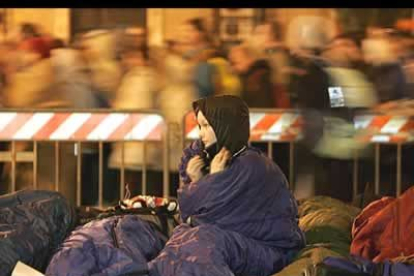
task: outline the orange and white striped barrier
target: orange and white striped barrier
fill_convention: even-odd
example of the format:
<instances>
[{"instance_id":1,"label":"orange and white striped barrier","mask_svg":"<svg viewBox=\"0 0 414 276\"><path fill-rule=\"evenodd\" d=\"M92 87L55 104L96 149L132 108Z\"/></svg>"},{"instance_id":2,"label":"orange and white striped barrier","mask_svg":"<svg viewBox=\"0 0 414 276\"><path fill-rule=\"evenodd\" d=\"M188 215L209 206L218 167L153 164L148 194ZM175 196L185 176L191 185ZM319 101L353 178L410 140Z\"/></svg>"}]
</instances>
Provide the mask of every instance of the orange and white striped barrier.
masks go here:
<instances>
[{"instance_id":1,"label":"orange and white striped barrier","mask_svg":"<svg viewBox=\"0 0 414 276\"><path fill-rule=\"evenodd\" d=\"M414 121L412 118L404 116L378 115L370 114L372 115L364 115L356 116L354 120L355 129L360 130L366 130L367 134L363 136L364 141L376 143L384 143L391 144L405 143L410 142L414 140Z\"/></svg>"},{"instance_id":2,"label":"orange and white striped barrier","mask_svg":"<svg viewBox=\"0 0 414 276\"><path fill-rule=\"evenodd\" d=\"M24 153L31 158L25 158L25 161L32 161L34 165L33 176L33 187L37 189L37 143L45 141L55 141L55 190L59 191L59 175L60 171L59 156L59 142L75 142L75 153L77 157L77 205L80 205L81 175L81 155L76 152L82 152L82 142L99 142L99 206L103 205L103 142L122 142L122 160L124 156L124 142L135 141L140 141L144 143L142 189L146 191L146 157L145 142L149 141L162 142L163 154L163 183L164 197L169 197L169 174L167 132L167 126L162 116L155 112L147 111L114 112L110 110L76 111L66 111L46 110L26 111L4 110L0 112L0 141L11 141L11 148L9 152L1 152L0 161L12 163L11 170L11 191L15 191L16 185L16 163L20 154ZM18 141L24 141L33 142L33 152L17 152L15 144ZM124 179L124 161L122 161L121 170L120 197L123 198L125 186Z\"/></svg>"},{"instance_id":3,"label":"orange and white striped barrier","mask_svg":"<svg viewBox=\"0 0 414 276\"><path fill-rule=\"evenodd\" d=\"M162 128L164 124L163 118L157 114L110 113L66 112L0 112L0 140L17 141L124 141L161 141L162 137Z\"/></svg>"}]
</instances>

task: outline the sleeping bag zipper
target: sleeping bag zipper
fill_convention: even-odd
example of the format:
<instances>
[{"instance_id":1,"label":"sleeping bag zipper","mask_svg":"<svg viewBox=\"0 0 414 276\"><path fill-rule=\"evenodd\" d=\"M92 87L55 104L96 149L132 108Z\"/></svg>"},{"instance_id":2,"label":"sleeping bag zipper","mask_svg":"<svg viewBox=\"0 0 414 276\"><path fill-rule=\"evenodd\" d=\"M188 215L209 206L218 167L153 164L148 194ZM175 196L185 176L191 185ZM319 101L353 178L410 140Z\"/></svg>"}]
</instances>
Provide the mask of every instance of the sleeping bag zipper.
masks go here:
<instances>
[{"instance_id":1,"label":"sleeping bag zipper","mask_svg":"<svg viewBox=\"0 0 414 276\"><path fill-rule=\"evenodd\" d=\"M114 244L114 245L116 248L120 248L115 229L116 229L118 223L120 218L119 217L115 219L113 224L111 228L111 234ZM145 270L130 272L132 273L123 274L120 276L142 276L149 275L149 271L145 269Z\"/></svg>"},{"instance_id":2,"label":"sleeping bag zipper","mask_svg":"<svg viewBox=\"0 0 414 276\"><path fill-rule=\"evenodd\" d=\"M113 224L111 229L111 233L115 247L118 248L119 248L119 245L115 230L115 229L117 226L119 219L120 218L116 218L116 219Z\"/></svg>"}]
</instances>

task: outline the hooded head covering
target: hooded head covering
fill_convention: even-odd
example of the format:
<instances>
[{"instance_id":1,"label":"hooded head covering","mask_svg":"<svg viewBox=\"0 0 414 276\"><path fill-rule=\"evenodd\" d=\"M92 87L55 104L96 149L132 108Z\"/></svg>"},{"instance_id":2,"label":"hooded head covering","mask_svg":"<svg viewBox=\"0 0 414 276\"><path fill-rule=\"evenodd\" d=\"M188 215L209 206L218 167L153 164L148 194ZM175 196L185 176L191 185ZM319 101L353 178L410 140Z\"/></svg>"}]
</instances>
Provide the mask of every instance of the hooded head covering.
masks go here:
<instances>
[{"instance_id":1,"label":"hooded head covering","mask_svg":"<svg viewBox=\"0 0 414 276\"><path fill-rule=\"evenodd\" d=\"M245 146L247 145L250 134L249 113L248 107L244 101L239 97L228 95L224 95L222 96L210 97L197 100L193 104L193 108L196 114L201 110L216 134L217 141L214 148L215 152L217 152L223 147L229 150L233 156Z\"/></svg>"}]
</instances>

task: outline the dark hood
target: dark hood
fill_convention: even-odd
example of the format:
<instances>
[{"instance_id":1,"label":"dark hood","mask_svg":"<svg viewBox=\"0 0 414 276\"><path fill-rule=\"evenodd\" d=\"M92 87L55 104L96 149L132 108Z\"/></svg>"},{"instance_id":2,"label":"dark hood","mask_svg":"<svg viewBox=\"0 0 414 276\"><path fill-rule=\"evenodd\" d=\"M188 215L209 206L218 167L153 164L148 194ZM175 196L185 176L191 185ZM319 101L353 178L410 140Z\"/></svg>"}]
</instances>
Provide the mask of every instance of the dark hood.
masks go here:
<instances>
[{"instance_id":1,"label":"dark hood","mask_svg":"<svg viewBox=\"0 0 414 276\"><path fill-rule=\"evenodd\" d=\"M249 113L248 107L242 99L238 97L227 95L204 98L193 102L193 108L196 114L200 110L201 110L216 134L217 141L216 146L216 151L219 151L222 147L226 147L233 155L239 151L245 146L247 146L250 134Z\"/></svg>"}]
</instances>

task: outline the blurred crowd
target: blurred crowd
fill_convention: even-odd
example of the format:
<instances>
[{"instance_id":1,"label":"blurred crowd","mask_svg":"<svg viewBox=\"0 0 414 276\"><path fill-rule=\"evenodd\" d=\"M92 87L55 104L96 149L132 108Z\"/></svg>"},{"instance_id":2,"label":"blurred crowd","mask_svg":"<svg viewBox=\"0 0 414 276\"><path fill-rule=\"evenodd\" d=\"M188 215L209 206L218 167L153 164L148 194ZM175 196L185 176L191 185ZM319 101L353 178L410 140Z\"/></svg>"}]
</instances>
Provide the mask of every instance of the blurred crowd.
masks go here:
<instances>
[{"instance_id":1,"label":"blurred crowd","mask_svg":"<svg viewBox=\"0 0 414 276\"><path fill-rule=\"evenodd\" d=\"M329 158L343 159L343 152L337 153L332 148L326 149L326 123L321 123L327 116L345 124L333 124L336 128L347 125L354 111L387 107L404 98L412 98L414 94L414 36L409 32L395 29L373 28L353 33L341 33L336 24L319 17L302 17L292 21L284 33L277 22L266 22L256 26L250 37L239 44L225 47L218 42L218 38L209 33L202 19L192 19L177 27L177 39L166 41L164 48L150 48L147 43L147 30L140 28L130 28L111 30L96 30L77 35L70 44L42 32L34 24L22 24L17 37L0 43L0 105L5 108L78 108L151 109L161 111L170 126L170 145L182 145L182 118L190 110L192 101L201 97L227 94L238 95L246 101L250 108L300 108L303 112L305 127L305 148ZM131 170L139 170L142 151L139 145L131 145L130 149L126 150L126 166ZM161 170L161 163L156 148L149 147L149 169ZM119 148L113 144L106 158L110 167L119 167ZM182 147L171 146L171 171L176 171Z\"/></svg>"}]
</instances>

